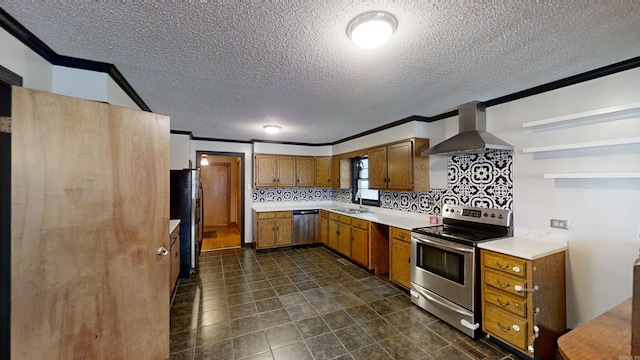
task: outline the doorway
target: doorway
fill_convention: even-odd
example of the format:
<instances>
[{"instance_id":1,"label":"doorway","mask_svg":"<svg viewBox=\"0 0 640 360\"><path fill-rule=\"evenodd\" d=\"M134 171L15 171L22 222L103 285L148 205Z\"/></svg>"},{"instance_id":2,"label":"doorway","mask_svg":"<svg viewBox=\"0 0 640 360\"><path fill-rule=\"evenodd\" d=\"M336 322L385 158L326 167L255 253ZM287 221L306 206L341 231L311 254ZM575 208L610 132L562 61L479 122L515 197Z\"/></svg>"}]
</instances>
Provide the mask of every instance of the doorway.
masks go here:
<instances>
[{"instance_id":1,"label":"doorway","mask_svg":"<svg viewBox=\"0 0 640 360\"><path fill-rule=\"evenodd\" d=\"M196 151L196 160L201 172L203 191L203 213L202 217L204 228L202 251L209 251L241 247L244 242L243 226L244 194L243 188L244 178L244 154L206 151Z\"/></svg>"}]
</instances>

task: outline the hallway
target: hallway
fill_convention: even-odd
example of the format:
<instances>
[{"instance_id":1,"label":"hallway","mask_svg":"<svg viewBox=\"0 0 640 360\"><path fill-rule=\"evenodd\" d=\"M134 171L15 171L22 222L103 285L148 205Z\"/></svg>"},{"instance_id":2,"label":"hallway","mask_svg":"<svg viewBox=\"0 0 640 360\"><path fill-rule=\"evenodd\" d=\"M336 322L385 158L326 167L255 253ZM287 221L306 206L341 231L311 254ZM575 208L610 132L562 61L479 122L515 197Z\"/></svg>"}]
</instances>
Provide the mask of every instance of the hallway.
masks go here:
<instances>
[{"instance_id":1,"label":"hallway","mask_svg":"<svg viewBox=\"0 0 640 360\"><path fill-rule=\"evenodd\" d=\"M206 226L203 235L202 252L224 249L239 248L241 245L241 235L238 226L234 223L224 226Z\"/></svg>"},{"instance_id":2,"label":"hallway","mask_svg":"<svg viewBox=\"0 0 640 360\"><path fill-rule=\"evenodd\" d=\"M376 276L349 262L340 262L341 257L321 246L258 252L249 248L202 252L199 272L186 279L180 279L171 306L170 360L219 359L265 359L288 360L357 359L479 359L516 359L483 339L474 341L411 303L408 293L389 282L387 275Z\"/></svg>"}]
</instances>

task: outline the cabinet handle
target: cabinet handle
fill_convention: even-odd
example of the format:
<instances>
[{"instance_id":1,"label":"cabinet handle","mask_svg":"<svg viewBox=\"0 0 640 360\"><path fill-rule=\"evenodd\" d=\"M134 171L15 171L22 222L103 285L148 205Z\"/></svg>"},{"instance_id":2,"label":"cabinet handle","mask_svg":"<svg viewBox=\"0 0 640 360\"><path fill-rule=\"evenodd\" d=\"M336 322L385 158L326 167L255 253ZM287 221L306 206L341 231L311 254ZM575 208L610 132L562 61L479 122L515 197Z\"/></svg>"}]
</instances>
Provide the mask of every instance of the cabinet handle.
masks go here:
<instances>
[{"instance_id":1,"label":"cabinet handle","mask_svg":"<svg viewBox=\"0 0 640 360\"><path fill-rule=\"evenodd\" d=\"M501 331L506 332L510 332L511 328L509 326L503 327L499 321L498 320L497 325Z\"/></svg>"},{"instance_id":2,"label":"cabinet handle","mask_svg":"<svg viewBox=\"0 0 640 360\"><path fill-rule=\"evenodd\" d=\"M408 261L409 264L411 262L411 258L409 256Z\"/></svg>"},{"instance_id":3,"label":"cabinet handle","mask_svg":"<svg viewBox=\"0 0 640 360\"><path fill-rule=\"evenodd\" d=\"M506 288L510 286L510 282L508 280L505 285L502 284L500 280L501 279L495 279L495 283L500 287L502 288Z\"/></svg>"},{"instance_id":4,"label":"cabinet handle","mask_svg":"<svg viewBox=\"0 0 640 360\"><path fill-rule=\"evenodd\" d=\"M511 302L507 301L504 303L501 301L499 297L496 297L496 302L502 307L507 307L511 304L509 303Z\"/></svg>"},{"instance_id":5,"label":"cabinet handle","mask_svg":"<svg viewBox=\"0 0 640 360\"><path fill-rule=\"evenodd\" d=\"M339 235L341 233L338 231L336 231L336 234Z\"/></svg>"},{"instance_id":6,"label":"cabinet handle","mask_svg":"<svg viewBox=\"0 0 640 360\"><path fill-rule=\"evenodd\" d=\"M495 261L497 267L503 270L509 269L508 268L511 266L508 263L503 266L501 265L499 261Z\"/></svg>"}]
</instances>

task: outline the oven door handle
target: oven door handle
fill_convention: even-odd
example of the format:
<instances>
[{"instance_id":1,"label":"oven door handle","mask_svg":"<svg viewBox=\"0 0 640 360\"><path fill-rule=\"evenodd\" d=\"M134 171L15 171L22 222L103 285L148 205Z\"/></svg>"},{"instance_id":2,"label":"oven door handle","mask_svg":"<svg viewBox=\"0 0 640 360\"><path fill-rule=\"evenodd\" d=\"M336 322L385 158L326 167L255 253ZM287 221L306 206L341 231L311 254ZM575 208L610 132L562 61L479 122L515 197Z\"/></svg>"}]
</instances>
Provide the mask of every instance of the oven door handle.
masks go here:
<instances>
[{"instance_id":1,"label":"oven door handle","mask_svg":"<svg viewBox=\"0 0 640 360\"><path fill-rule=\"evenodd\" d=\"M452 249L460 252L469 253L474 253L473 249L466 248L462 247L454 246L437 241L432 240L420 237L421 238L419 238L414 235L413 237L416 241L424 244L428 244L433 245L441 249L446 250Z\"/></svg>"},{"instance_id":2,"label":"oven door handle","mask_svg":"<svg viewBox=\"0 0 640 360\"><path fill-rule=\"evenodd\" d=\"M473 316L473 314L462 310L457 308L452 307L429 295L421 291L412 288L410 292L412 296L416 297L416 298L420 296L420 295L437 304L448 309L450 309L464 316L471 317ZM418 296L415 295L417 294Z\"/></svg>"}]
</instances>

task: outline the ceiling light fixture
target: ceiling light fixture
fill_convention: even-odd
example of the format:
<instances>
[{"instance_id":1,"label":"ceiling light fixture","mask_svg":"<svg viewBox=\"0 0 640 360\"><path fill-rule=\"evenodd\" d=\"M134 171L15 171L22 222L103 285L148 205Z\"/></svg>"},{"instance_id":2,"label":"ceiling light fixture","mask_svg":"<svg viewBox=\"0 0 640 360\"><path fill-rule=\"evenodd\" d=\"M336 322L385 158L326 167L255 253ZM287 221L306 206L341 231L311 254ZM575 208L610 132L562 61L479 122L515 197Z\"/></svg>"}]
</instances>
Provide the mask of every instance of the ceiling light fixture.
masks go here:
<instances>
[{"instance_id":1,"label":"ceiling light fixture","mask_svg":"<svg viewBox=\"0 0 640 360\"><path fill-rule=\"evenodd\" d=\"M206 154L203 154L201 158L200 165L203 166L208 166L209 164L208 159Z\"/></svg>"},{"instance_id":2,"label":"ceiling light fixture","mask_svg":"<svg viewBox=\"0 0 640 360\"><path fill-rule=\"evenodd\" d=\"M347 29L347 33L349 37L354 43L357 46L364 49L372 49L380 46L387 42L397 27L397 21L395 17L389 13L381 11L373 11L359 15L349 22Z\"/></svg>"},{"instance_id":3,"label":"ceiling light fixture","mask_svg":"<svg viewBox=\"0 0 640 360\"><path fill-rule=\"evenodd\" d=\"M263 127L266 132L270 134L274 134L278 133L281 129L281 127L276 125L264 125Z\"/></svg>"}]
</instances>

